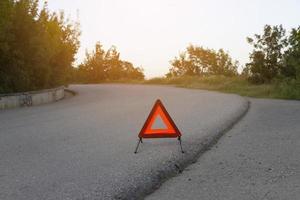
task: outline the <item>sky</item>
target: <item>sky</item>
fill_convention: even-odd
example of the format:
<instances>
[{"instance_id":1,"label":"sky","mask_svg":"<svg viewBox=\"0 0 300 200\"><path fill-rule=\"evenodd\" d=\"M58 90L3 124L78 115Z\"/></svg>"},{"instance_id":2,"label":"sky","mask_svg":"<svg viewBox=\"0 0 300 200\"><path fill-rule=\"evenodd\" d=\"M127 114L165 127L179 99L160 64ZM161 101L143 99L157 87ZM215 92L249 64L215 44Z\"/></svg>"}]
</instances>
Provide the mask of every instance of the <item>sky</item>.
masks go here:
<instances>
[{"instance_id":1,"label":"sky","mask_svg":"<svg viewBox=\"0 0 300 200\"><path fill-rule=\"evenodd\" d=\"M136 66L140 66L144 68L144 72L147 78L162 76L167 73L170 67L170 61L181 52L190 44L216 49L222 48L230 53L233 59L239 60L242 65L248 62L249 53L252 47L246 42L246 37L251 36L257 33L261 33L265 24L276 25L281 24L288 30L300 25L300 0L228 0L224 1L218 0L48 0L48 8L52 11L58 11L63 10L68 17L73 20L79 19L82 34L80 38L81 46L76 56L78 64L84 60L86 50L92 51L97 40L107 49L114 44L121 54L121 58L131 62Z\"/></svg>"}]
</instances>

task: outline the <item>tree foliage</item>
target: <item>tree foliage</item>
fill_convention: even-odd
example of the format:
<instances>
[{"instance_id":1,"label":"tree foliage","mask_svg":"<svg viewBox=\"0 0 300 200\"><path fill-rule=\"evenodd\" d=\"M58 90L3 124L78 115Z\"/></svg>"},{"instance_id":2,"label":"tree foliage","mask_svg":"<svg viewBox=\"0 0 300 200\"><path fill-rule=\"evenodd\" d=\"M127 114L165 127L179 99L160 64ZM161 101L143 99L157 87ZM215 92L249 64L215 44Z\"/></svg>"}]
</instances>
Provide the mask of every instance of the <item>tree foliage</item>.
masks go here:
<instances>
[{"instance_id":1,"label":"tree foliage","mask_svg":"<svg viewBox=\"0 0 300 200\"><path fill-rule=\"evenodd\" d=\"M300 75L300 27L292 29L289 35L286 37L286 30L281 26L283 25L275 26L265 25L262 35L256 34L255 33L254 38L247 38L248 42L253 46L253 50L250 55L250 63L246 63L246 68L244 69L248 71L249 81L256 83L268 83L275 79L291 79L298 80Z\"/></svg>"},{"instance_id":2,"label":"tree foliage","mask_svg":"<svg viewBox=\"0 0 300 200\"><path fill-rule=\"evenodd\" d=\"M282 74L287 77L290 77L296 79L300 81L300 26L297 28L292 29L291 33L288 39L288 48L286 52L285 53L283 60L283 65Z\"/></svg>"},{"instance_id":3,"label":"tree foliage","mask_svg":"<svg viewBox=\"0 0 300 200\"><path fill-rule=\"evenodd\" d=\"M78 24L66 20L63 13L51 13L47 8L47 4L44 5L42 9L38 9L38 0L1 0L0 3L0 92L16 92L48 88L66 84L72 67L72 63L74 60L74 56L79 47L79 34Z\"/></svg>"},{"instance_id":4,"label":"tree foliage","mask_svg":"<svg viewBox=\"0 0 300 200\"><path fill-rule=\"evenodd\" d=\"M144 76L142 68L134 67L132 63L120 59L120 54L117 50L115 46L112 47L106 51L103 48L100 42L96 43L94 51L86 53L86 57L83 63L80 65L78 69L75 69L75 76L74 81L85 83L99 83L105 81L114 81L123 79L130 80L140 80L144 79Z\"/></svg>"},{"instance_id":5,"label":"tree foliage","mask_svg":"<svg viewBox=\"0 0 300 200\"><path fill-rule=\"evenodd\" d=\"M216 51L212 49L209 49L201 47L191 45L187 47L186 51L180 54L179 57L176 57L170 62L172 66L169 71L168 76L198 75L196 76L204 75L218 75L233 76L237 74L238 62L233 60L223 49Z\"/></svg>"},{"instance_id":6,"label":"tree foliage","mask_svg":"<svg viewBox=\"0 0 300 200\"><path fill-rule=\"evenodd\" d=\"M252 45L254 49L250 55L250 63L245 64L250 68L251 74L250 80L257 83L263 83L270 82L274 78L279 75L282 70L283 66L282 58L283 58L284 49L287 43L285 35L285 29L283 29L282 25L276 26L265 25L263 32L264 33L260 35L255 33L254 38L247 37L248 43Z\"/></svg>"}]
</instances>

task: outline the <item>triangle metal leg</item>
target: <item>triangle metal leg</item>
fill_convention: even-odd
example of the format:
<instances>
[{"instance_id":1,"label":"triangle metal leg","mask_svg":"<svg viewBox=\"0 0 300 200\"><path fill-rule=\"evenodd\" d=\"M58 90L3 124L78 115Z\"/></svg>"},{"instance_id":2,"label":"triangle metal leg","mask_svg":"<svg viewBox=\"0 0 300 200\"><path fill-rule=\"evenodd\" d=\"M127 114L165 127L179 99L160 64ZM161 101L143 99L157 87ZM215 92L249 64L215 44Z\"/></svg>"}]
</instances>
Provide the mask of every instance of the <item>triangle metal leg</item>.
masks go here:
<instances>
[{"instance_id":1,"label":"triangle metal leg","mask_svg":"<svg viewBox=\"0 0 300 200\"><path fill-rule=\"evenodd\" d=\"M140 143L142 143L142 138L139 138L136 148L134 152L136 154Z\"/></svg>"},{"instance_id":2,"label":"triangle metal leg","mask_svg":"<svg viewBox=\"0 0 300 200\"><path fill-rule=\"evenodd\" d=\"M181 137L178 137L179 145L180 143L181 152L184 153L182 146Z\"/></svg>"}]
</instances>

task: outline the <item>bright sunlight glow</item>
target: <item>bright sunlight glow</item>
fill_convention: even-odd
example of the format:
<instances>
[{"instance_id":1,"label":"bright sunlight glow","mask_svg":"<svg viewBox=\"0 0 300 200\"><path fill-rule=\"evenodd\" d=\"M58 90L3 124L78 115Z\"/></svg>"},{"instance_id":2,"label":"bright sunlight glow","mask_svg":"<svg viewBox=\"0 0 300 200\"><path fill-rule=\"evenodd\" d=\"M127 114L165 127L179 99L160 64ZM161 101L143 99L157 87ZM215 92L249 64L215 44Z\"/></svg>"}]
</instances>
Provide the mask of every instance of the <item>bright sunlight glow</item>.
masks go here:
<instances>
[{"instance_id":1,"label":"bright sunlight glow","mask_svg":"<svg viewBox=\"0 0 300 200\"><path fill-rule=\"evenodd\" d=\"M248 60L249 53L251 49L246 41L246 37L261 32L265 24L276 25L282 23L287 30L293 27L298 27L300 16L300 0L253 0L249 1L231 0L224 1L216 0L126 0L48 0L48 8L53 11L64 10L67 16L74 20L76 20L78 14L82 32L81 39L81 48L78 53L76 63L80 63L84 58L86 49L91 50L94 46L96 41L100 41L106 49L113 45L115 45L121 53L121 58L130 61L136 66L142 66L145 71L146 77L162 76L167 73L170 66L169 61L183 51L189 44L193 44L216 49L223 48L228 51L233 58L239 60L241 64L245 64Z\"/></svg>"}]
</instances>

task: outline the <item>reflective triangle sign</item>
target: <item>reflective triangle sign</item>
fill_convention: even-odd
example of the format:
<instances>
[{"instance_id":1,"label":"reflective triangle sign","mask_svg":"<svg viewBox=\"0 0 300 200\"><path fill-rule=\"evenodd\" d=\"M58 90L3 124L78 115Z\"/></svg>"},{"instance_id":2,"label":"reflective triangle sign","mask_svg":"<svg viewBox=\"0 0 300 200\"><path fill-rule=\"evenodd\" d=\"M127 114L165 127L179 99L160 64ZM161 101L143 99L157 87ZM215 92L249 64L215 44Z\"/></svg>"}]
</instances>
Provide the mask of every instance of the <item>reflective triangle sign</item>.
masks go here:
<instances>
[{"instance_id":1,"label":"reflective triangle sign","mask_svg":"<svg viewBox=\"0 0 300 200\"><path fill-rule=\"evenodd\" d=\"M139 134L139 138L174 138L179 137L182 135L181 134L177 127L165 108L160 100L157 100L154 105L144 125ZM164 125L163 128L158 128L154 127L155 121L157 120L160 119Z\"/></svg>"}]
</instances>

